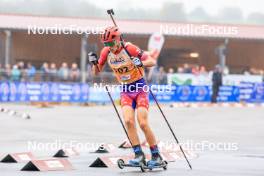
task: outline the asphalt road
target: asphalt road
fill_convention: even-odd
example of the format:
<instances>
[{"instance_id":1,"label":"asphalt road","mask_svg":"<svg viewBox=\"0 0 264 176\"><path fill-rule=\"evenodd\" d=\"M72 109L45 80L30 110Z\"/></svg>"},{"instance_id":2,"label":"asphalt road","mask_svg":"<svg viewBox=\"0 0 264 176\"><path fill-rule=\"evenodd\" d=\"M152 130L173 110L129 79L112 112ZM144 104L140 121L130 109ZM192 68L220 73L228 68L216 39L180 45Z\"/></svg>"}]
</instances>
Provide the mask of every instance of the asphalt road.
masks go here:
<instances>
[{"instance_id":1,"label":"asphalt road","mask_svg":"<svg viewBox=\"0 0 264 176\"><path fill-rule=\"evenodd\" d=\"M235 108L227 107L179 108L171 108L167 106L163 106L164 111L168 118L180 141L193 150L199 157L191 160L193 171L189 170L185 160L178 160L169 164L167 171L158 170L141 174L140 169L132 168L121 170L117 168L92 168L88 166L101 154L93 154L89 152L97 145L101 143L109 143L117 145L121 143L125 137L120 124L111 106L95 106L91 107L71 106L60 106L48 108L41 108L25 105L1 104L1 106L20 112L27 112L33 117L29 120L10 116L6 113L0 112L0 154L29 151L39 158L47 158L52 156L59 147L46 144L79 144L80 155L68 158L75 170L68 171L30 172L20 170L26 163L16 163L10 164L4 163L0 163L0 175L3 176L39 176L57 176L61 175L65 176L100 175L108 176L113 175L138 175L144 174L149 175L214 176L241 176L246 175L251 176L264 175L264 107L240 107ZM157 138L162 141L169 142L173 142L172 136L169 131L156 106L150 107L150 121ZM117 149L108 155L124 155L130 153L132 150L123 150ZM141 132L140 136L142 140L144 138Z\"/></svg>"}]
</instances>

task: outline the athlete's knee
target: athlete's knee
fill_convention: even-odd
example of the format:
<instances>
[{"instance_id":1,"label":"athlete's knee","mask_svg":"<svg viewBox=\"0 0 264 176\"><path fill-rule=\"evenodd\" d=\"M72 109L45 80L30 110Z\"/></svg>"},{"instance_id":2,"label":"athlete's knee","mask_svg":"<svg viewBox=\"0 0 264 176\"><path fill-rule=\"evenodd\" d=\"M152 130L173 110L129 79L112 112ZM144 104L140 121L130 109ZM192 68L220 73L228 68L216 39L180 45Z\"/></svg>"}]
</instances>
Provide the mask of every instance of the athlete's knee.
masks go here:
<instances>
[{"instance_id":1,"label":"athlete's knee","mask_svg":"<svg viewBox=\"0 0 264 176\"><path fill-rule=\"evenodd\" d=\"M125 118L125 123L127 127L127 128L131 128L135 127L135 120L132 118L127 118L126 120Z\"/></svg>"},{"instance_id":2,"label":"athlete's knee","mask_svg":"<svg viewBox=\"0 0 264 176\"><path fill-rule=\"evenodd\" d=\"M147 131L148 127L148 123L144 120L140 121L139 120L139 125L143 132L144 130L144 132Z\"/></svg>"}]
</instances>

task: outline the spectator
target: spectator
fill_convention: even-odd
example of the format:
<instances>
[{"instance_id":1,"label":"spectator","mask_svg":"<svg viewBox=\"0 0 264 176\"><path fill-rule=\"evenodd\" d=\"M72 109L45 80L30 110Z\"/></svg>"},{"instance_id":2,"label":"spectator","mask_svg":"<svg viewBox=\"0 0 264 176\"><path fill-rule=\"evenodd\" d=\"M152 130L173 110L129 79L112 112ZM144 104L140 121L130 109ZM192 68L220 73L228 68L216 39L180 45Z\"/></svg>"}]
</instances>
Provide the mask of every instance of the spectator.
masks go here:
<instances>
[{"instance_id":1,"label":"spectator","mask_svg":"<svg viewBox=\"0 0 264 176\"><path fill-rule=\"evenodd\" d=\"M250 74L256 75L257 73L258 75L258 70L255 68L250 68Z\"/></svg>"},{"instance_id":2,"label":"spectator","mask_svg":"<svg viewBox=\"0 0 264 176\"><path fill-rule=\"evenodd\" d=\"M260 70L260 74L262 77L262 82L264 82L264 70Z\"/></svg>"},{"instance_id":3,"label":"spectator","mask_svg":"<svg viewBox=\"0 0 264 176\"><path fill-rule=\"evenodd\" d=\"M60 68L58 73L60 80L64 82L68 80L69 74L69 69L67 63L63 62L61 67Z\"/></svg>"},{"instance_id":4,"label":"spectator","mask_svg":"<svg viewBox=\"0 0 264 176\"><path fill-rule=\"evenodd\" d=\"M174 73L174 69L173 68L169 68L168 70L168 74L173 74Z\"/></svg>"},{"instance_id":5,"label":"spectator","mask_svg":"<svg viewBox=\"0 0 264 176\"><path fill-rule=\"evenodd\" d=\"M250 71L246 70L245 71L244 69L243 74L248 76L249 74L250 76Z\"/></svg>"},{"instance_id":6,"label":"spectator","mask_svg":"<svg viewBox=\"0 0 264 176\"><path fill-rule=\"evenodd\" d=\"M177 73L184 73L184 69L182 67L178 67L177 69Z\"/></svg>"},{"instance_id":7,"label":"spectator","mask_svg":"<svg viewBox=\"0 0 264 176\"><path fill-rule=\"evenodd\" d=\"M214 103L218 102L217 101L218 94L220 87L222 84L222 70L220 66L221 65L217 65L216 64L215 69L213 73L212 80L212 85L213 83L212 87L213 93L211 98L211 102Z\"/></svg>"},{"instance_id":8,"label":"spectator","mask_svg":"<svg viewBox=\"0 0 264 176\"><path fill-rule=\"evenodd\" d=\"M207 75L208 73L205 67L206 66L201 66L200 69L200 71L199 71L201 75Z\"/></svg>"},{"instance_id":9,"label":"spectator","mask_svg":"<svg viewBox=\"0 0 264 176\"><path fill-rule=\"evenodd\" d=\"M8 64L6 64L5 67L6 68L2 70L4 71L3 74L3 78L2 76L3 80L10 80L11 76L11 66Z\"/></svg>"},{"instance_id":10,"label":"spectator","mask_svg":"<svg viewBox=\"0 0 264 176\"><path fill-rule=\"evenodd\" d=\"M163 85L163 84L167 84L167 75L164 69L164 67L160 67L158 73L157 77L158 75L158 84Z\"/></svg>"},{"instance_id":11,"label":"spectator","mask_svg":"<svg viewBox=\"0 0 264 176\"><path fill-rule=\"evenodd\" d=\"M199 70L200 72L199 67L200 66L196 65L192 68L191 67L192 73L192 74L197 75L199 75Z\"/></svg>"},{"instance_id":12,"label":"spectator","mask_svg":"<svg viewBox=\"0 0 264 176\"><path fill-rule=\"evenodd\" d=\"M19 70L24 70L25 69L25 65L23 61L20 61L20 63L19 61L17 65Z\"/></svg>"},{"instance_id":13,"label":"spectator","mask_svg":"<svg viewBox=\"0 0 264 176\"><path fill-rule=\"evenodd\" d=\"M183 66L183 73L192 73L192 70L190 66L188 65L190 64L185 63Z\"/></svg>"},{"instance_id":14,"label":"spectator","mask_svg":"<svg viewBox=\"0 0 264 176\"><path fill-rule=\"evenodd\" d=\"M20 81L21 77L21 71L19 70L17 65L14 65L11 72L11 81Z\"/></svg>"},{"instance_id":15,"label":"spectator","mask_svg":"<svg viewBox=\"0 0 264 176\"><path fill-rule=\"evenodd\" d=\"M51 63L50 66L49 72L50 80L51 81L53 82L57 80L57 73L58 75L57 67L55 63Z\"/></svg>"},{"instance_id":16,"label":"spectator","mask_svg":"<svg viewBox=\"0 0 264 176\"><path fill-rule=\"evenodd\" d=\"M26 72L25 65L23 61L19 61L21 62L18 62L17 66L20 71L21 75L20 73L20 81L25 81L26 76Z\"/></svg>"},{"instance_id":17,"label":"spectator","mask_svg":"<svg viewBox=\"0 0 264 176\"><path fill-rule=\"evenodd\" d=\"M41 80L45 82L48 81L49 81L49 70L48 63L44 62L40 69L41 73Z\"/></svg>"},{"instance_id":18,"label":"spectator","mask_svg":"<svg viewBox=\"0 0 264 176\"><path fill-rule=\"evenodd\" d=\"M71 81L75 82L79 81L80 77L80 71L77 64L75 63L73 63L71 67L70 74Z\"/></svg>"},{"instance_id":19,"label":"spectator","mask_svg":"<svg viewBox=\"0 0 264 176\"><path fill-rule=\"evenodd\" d=\"M25 72L26 72L27 81L31 82L34 81L35 73L36 75L36 69L30 62L28 63L27 64L27 68Z\"/></svg>"}]
</instances>

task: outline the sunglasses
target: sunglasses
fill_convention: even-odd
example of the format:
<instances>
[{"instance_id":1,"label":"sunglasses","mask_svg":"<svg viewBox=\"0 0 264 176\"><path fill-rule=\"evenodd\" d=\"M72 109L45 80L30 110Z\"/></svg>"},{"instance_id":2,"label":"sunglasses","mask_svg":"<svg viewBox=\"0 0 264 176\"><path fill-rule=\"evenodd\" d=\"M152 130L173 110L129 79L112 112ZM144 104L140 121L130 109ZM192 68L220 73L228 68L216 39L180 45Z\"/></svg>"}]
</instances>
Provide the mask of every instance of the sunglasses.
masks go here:
<instances>
[{"instance_id":1,"label":"sunglasses","mask_svg":"<svg viewBox=\"0 0 264 176\"><path fill-rule=\"evenodd\" d=\"M114 40L110 42L104 42L104 46L109 47L113 47L116 43L116 41Z\"/></svg>"}]
</instances>

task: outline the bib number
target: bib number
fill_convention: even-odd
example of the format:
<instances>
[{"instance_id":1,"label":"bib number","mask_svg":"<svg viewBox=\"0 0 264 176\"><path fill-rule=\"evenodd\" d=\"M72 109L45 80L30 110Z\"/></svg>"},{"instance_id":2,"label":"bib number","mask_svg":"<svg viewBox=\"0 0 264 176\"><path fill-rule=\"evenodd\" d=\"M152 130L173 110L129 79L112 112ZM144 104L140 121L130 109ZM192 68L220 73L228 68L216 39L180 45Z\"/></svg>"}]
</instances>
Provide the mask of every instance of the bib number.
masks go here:
<instances>
[{"instance_id":1,"label":"bib number","mask_svg":"<svg viewBox=\"0 0 264 176\"><path fill-rule=\"evenodd\" d=\"M128 68L129 67L120 67L122 68L115 69L113 70L117 73L121 73L119 74L126 73L129 71Z\"/></svg>"}]
</instances>

